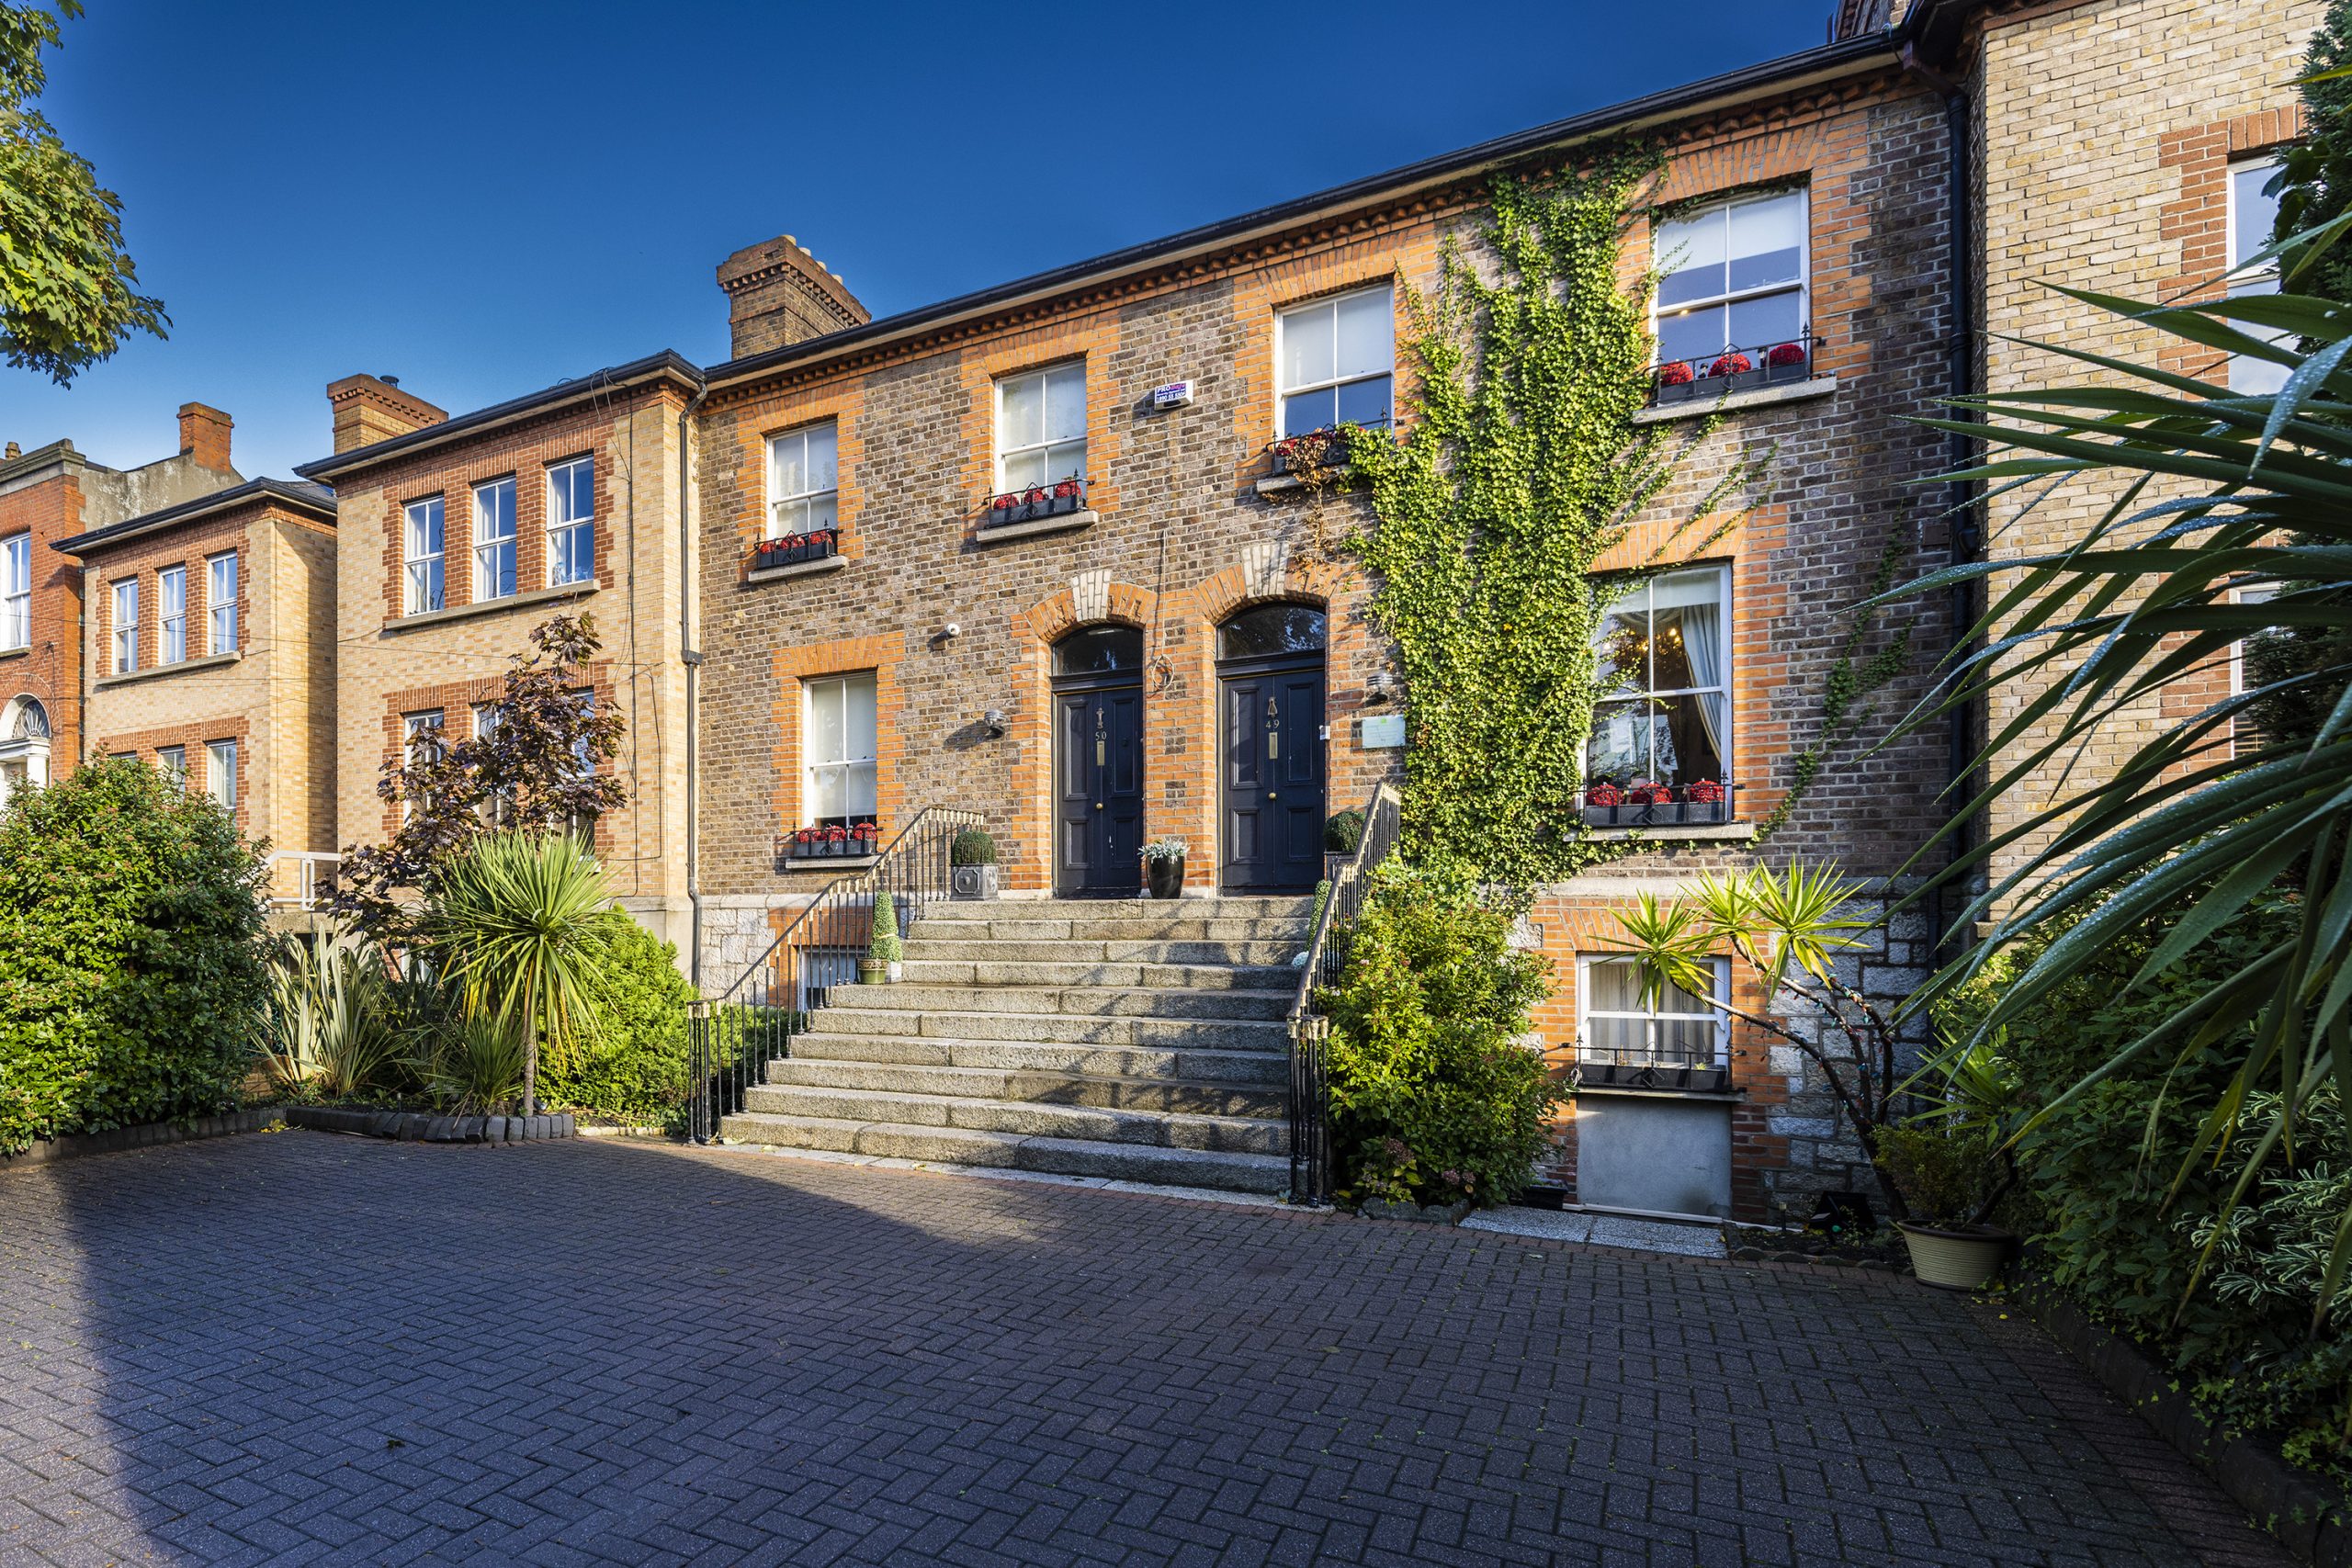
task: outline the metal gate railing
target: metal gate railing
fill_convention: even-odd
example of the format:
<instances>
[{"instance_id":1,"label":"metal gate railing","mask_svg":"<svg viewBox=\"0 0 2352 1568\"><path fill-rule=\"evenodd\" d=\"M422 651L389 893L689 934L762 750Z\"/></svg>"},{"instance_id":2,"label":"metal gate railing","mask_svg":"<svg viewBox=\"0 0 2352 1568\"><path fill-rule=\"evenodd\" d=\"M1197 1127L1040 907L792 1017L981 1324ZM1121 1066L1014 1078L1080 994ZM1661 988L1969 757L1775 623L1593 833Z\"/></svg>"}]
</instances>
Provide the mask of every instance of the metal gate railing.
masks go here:
<instances>
[{"instance_id":1,"label":"metal gate railing","mask_svg":"<svg viewBox=\"0 0 2352 1568\"><path fill-rule=\"evenodd\" d=\"M984 825L979 811L933 807L920 812L867 868L835 879L797 912L766 949L717 995L691 1005L687 1131L695 1144L714 1142L725 1116L741 1107L748 1088L763 1079L768 1063L789 1056L792 1038L808 1031L809 1013L824 1006L830 987L856 980L858 960L869 950L876 895L888 892L902 935L927 905L949 896L951 846L957 832Z\"/></svg>"},{"instance_id":2,"label":"metal gate railing","mask_svg":"<svg viewBox=\"0 0 2352 1568\"><path fill-rule=\"evenodd\" d=\"M1365 830L1354 854L1331 875L1316 923L1294 1005L1289 1013L1290 1081L1288 1102L1291 1200L1295 1203L1320 1205L1331 1201L1332 1178L1324 1052L1330 1026L1317 997L1318 989L1338 985L1344 968L1355 922L1369 889L1369 874L1394 852L1401 829L1401 795L1393 784L1378 784L1364 812Z\"/></svg>"}]
</instances>

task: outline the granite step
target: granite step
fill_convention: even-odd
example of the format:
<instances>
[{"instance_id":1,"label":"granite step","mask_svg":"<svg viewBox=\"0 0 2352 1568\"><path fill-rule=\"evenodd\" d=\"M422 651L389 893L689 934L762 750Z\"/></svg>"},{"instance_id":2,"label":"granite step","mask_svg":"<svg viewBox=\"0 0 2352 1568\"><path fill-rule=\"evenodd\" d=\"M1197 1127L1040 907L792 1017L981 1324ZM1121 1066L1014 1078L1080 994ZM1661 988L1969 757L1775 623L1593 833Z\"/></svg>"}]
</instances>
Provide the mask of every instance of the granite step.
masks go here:
<instances>
[{"instance_id":1,"label":"granite step","mask_svg":"<svg viewBox=\"0 0 2352 1568\"><path fill-rule=\"evenodd\" d=\"M905 1066L954 1066L1235 1084L1287 1084L1289 1072L1286 1037L1281 1050L1185 1048L1000 1039L966 1039L821 1031L794 1037L790 1048L794 1058L840 1060ZM830 1010L816 1015L829 1021Z\"/></svg>"},{"instance_id":2,"label":"granite step","mask_svg":"<svg viewBox=\"0 0 2352 1568\"><path fill-rule=\"evenodd\" d=\"M1287 1091L1281 1083L1234 1083L1001 1067L926 1066L797 1055L768 1062L764 1081L780 1086L923 1094L1209 1116L1278 1119L1286 1116Z\"/></svg>"},{"instance_id":3,"label":"granite step","mask_svg":"<svg viewBox=\"0 0 2352 1568\"><path fill-rule=\"evenodd\" d=\"M909 961L987 963L991 964L1047 964L1255 966L1283 968L1306 950L1308 937L1263 941L1086 941L916 935L905 938L905 955ZM931 922L918 922L918 931Z\"/></svg>"},{"instance_id":4,"label":"granite step","mask_svg":"<svg viewBox=\"0 0 2352 1568\"><path fill-rule=\"evenodd\" d=\"M1053 1014L1114 1018L1282 1020L1295 998L1293 991L1274 990L1057 987L1013 984L989 987L925 984L903 978L899 984L858 987L854 993L835 991L832 1001L841 1009L912 1012Z\"/></svg>"},{"instance_id":5,"label":"granite step","mask_svg":"<svg viewBox=\"0 0 2352 1568\"><path fill-rule=\"evenodd\" d=\"M1199 1150L949 1127L741 1111L723 1118L720 1134L726 1141L852 1153L885 1157L1139 1182L1274 1194L1288 1189L1288 1159L1275 1155Z\"/></svg>"},{"instance_id":6,"label":"granite step","mask_svg":"<svg viewBox=\"0 0 2352 1568\"><path fill-rule=\"evenodd\" d=\"M1165 964L1133 961L1125 963L1045 960L1009 962L977 958L958 960L917 958L911 942L902 970L902 985L983 987L1034 987L1216 990L1279 990L1288 994L1295 992L1298 970L1283 964L1240 965L1218 963Z\"/></svg>"},{"instance_id":7,"label":"granite step","mask_svg":"<svg viewBox=\"0 0 2352 1568\"><path fill-rule=\"evenodd\" d=\"M847 987L832 991L835 1003L821 1010L820 1020L826 1032L986 1040L1182 1048L1276 1051L1287 1049L1287 1030L1283 1019L1181 1018L902 1009L865 1006L861 996L854 1006L842 1000Z\"/></svg>"},{"instance_id":8,"label":"granite step","mask_svg":"<svg viewBox=\"0 0 2352 1568\"><path fill-rule=\"evenodd\" d=\"M1125 1111L1101 1107L895 1091L755 1084L746 1091L743 1109L750 1112L836 1121L936 1127L1172 1148L1274 1155L1287 1152L1286 1121Z\"/></svg>"},{"instance_id":9,"label":"granite step","mask_svg":"<svg viewBox=\"0 0 2352 1568\"><path fill-rule=\"evenodd\" d=\"M952 921L979 921L1016 919L1156 920L1169 918L1304 919L1312 911L1312 896L1236 896L1205 898L1156 899L1019 899L933 901L926 907L925 918Z\"/></svg>"},{"instance_id":10,"label":"granite step","mask_svg":"<svg viewBox=\"0 0 2352 1568\"><path fill-rule=\"evenodd\" d=\"M967 942L1019 941L1134 942L1139 941L1293 942L1304 944L1312 934L1306 917L1276 919L1231 919L1185 916L1123 919L1023 917L1000 917L983 919L942 919L927 909L901 934L912 939Z\"/></svg>"}]
</instances>

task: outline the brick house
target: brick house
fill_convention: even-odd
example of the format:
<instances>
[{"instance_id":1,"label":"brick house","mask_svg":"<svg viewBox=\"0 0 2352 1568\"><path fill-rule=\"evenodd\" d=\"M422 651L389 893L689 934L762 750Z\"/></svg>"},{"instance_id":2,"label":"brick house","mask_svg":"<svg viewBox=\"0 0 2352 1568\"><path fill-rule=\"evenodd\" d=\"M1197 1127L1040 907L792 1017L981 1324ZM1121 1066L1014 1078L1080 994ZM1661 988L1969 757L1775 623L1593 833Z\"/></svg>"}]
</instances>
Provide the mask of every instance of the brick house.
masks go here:
<instances>
[{"instance_id":1,"label":"brick house","mask_svg":"<svg viewBox=\"0 0 2352 1568\"><path fill-rule=\"evenodd\" d=\"M682 414L700 373L666 353L573 379L456 419L384 378L353 375L329 386L335 452L297 468L305 479L334 486L336 518L334 818L340 844L377 842L397 827L396 807L377 795L378 779L420 733L486 725L512 660L530 653L530 630L559 613L591 615L604 648L589 673L595 696L616 703L628 725L617 766L630 783L630 805L596 823L595 846L624 908L653 931L689 948L684 850L687 778L682 649L685 612L680 526Z\"/></svg>"},{"instance_id":2,"label":"brick house","mask_svg":"<svg viewBox=\"0 0 2352 1568\"><path fill-rule=\"evenodd\" d=\"M175 454L136 468L119 470L93 461L64 439L23 453L13 440L0 456L0 803L15 786L61 776L85 754L82 571L62 544L241 482L231 462L232 420L217 409L191 401L179 409L179 444Z\"/></svg>"}]
</instances>

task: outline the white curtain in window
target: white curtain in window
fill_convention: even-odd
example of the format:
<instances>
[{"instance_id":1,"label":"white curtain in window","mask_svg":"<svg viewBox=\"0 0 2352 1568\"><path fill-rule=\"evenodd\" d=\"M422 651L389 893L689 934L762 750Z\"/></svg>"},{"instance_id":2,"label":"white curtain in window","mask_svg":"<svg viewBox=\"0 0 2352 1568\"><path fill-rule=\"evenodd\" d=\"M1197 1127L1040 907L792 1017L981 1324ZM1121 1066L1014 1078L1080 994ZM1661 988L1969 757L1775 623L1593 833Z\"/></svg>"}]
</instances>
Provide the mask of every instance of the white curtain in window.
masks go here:
<instances>
[{"instance_id":1,"label":"white curtain in window","mask_svg":"<svg viewBox=\"0 0 2352 1568\"><path fill-rule=\"evenodd\" d=\"M1723 578L1720 567L1663 575L1654 581L1654 609L1677 608L1680 613L1683 649L1694 686L1717 690L1702 694L1697 705L1708 739L1718 758L1727 757L1724 742L1727 713L1726 662L1722 611Z\"/></svg>"}]
</instances>

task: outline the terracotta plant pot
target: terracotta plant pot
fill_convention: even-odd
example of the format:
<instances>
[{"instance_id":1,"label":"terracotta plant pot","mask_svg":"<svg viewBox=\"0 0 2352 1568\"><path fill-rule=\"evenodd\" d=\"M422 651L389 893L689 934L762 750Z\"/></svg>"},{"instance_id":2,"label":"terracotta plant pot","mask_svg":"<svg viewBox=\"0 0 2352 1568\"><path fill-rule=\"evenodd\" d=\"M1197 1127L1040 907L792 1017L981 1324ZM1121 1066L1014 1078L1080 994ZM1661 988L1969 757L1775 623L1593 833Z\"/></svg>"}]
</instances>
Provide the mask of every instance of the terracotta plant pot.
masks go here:
<instances>
[{"instance_id":1,"label":"terracotta plant pot","mask_svg":"<svg viewBox=\"0 0 2352 1568\"><path fill-rule=\"evenodd\" d=\"M2007 1250L2016 1238L2010 1233L1992 1226L1937 1227L1900 1221L1896 1222L1907 1243L1916 1278L1925 1284L1947 1290L1973 1291L1985 1287L1998 1275Z\"/></svg>"},{"instance_id":2,"label":"terracotta plant pot","mask_svg":"<svg viewBox=\"0 0 2352 1568\"><path fill-rule=\"evenodd\" d=\"M1150 896L1157 899L1172 899L1181 897L1184 877L1185 864L1183 857L1152 859L1146 862L1146 874Z\"/></svg>"}]
</instances>

